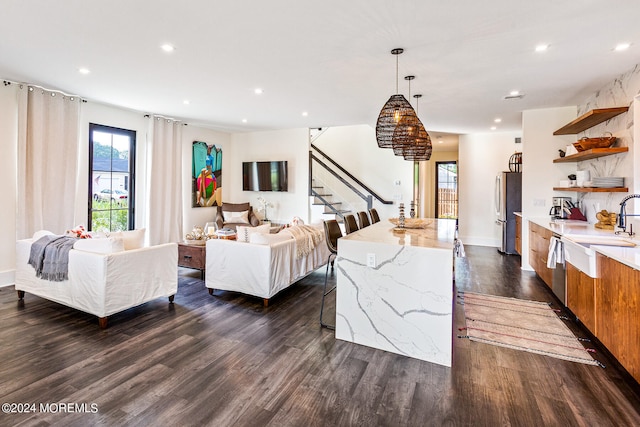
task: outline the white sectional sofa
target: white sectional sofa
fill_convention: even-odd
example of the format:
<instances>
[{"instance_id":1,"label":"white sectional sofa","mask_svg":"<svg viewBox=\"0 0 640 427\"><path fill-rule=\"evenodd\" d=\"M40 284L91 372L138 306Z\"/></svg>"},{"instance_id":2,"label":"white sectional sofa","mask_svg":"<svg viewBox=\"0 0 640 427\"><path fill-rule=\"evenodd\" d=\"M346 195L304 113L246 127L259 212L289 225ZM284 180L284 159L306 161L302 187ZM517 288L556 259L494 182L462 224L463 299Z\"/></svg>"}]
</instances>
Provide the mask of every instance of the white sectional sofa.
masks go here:
<instances>
[{"instance_id":1,"label":"white sectional sofa","mask_svg":"<svg viewBox=\"0 0 640 427\"><path fill-rule=\"evenodd\" d=\"M322 238L308 254L299 257L296 240L286 229L276 234L254 232L250 235L248 242L218 239L208 240L206 244L206 276L205 283L211 295L216 290L234 291L262 298L266 308L271 297L327 263L329 252L322 233ZM322 224L313 226L323 231ZM242 230L237 235L242 236Z\"/></svg>"},{"instance_id":2,"label":"white sectional sofa","mask_svg":"<svg viewBox=\"0 0 640 427\"><path fill-rule=\"evenodd\" d=\"M68 279L60 282L44 280L37 277L35 270L28 262L33 239L17 240L15 288L18 292L18 297L22 298L25 292L98 316L100 328L106 328L108 316L160 297L168 297L171 303L177 291L177 243L171 243L148 247L129 248L131 240L125 236L122 241L117 237L81 240L69 252Z\"/></svg>"}]
</instances>

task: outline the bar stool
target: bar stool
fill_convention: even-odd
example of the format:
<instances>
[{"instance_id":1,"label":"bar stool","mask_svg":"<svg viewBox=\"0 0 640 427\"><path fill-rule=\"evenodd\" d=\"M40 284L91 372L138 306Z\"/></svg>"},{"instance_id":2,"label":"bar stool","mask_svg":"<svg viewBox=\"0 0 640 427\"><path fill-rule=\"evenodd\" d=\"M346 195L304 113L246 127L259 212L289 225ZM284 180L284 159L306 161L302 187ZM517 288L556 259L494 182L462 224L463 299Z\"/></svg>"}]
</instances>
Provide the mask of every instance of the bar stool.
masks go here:
<instances>
[{"instance_id":1,"label":"bar stool","mask_svg":"<svg viewBox=\"0 0 640 427\"><path fill-rule=\"evenodd\" d=\"M338 223L336 220L327 220L324 222L325 238L330 254L327 260L327 264L325 276L320 316L320 322L321 326L335 331L335 325L326 324L323 320L323 314L325 302L325 297L336 289L335 284L328 292L327 289L329 267L330 263L333 271L333 262L337 254L338 239L342 236L342 232Z\"/></svg>"},{"instance_id":2,"label":"bar stool","mask_svg":"<svg viewBox=\"0 0 640 427\"><path fill-rule=\"evenodd\" d=\"M351 214L348 214L344 216L344 221L346 234L349 234L358 230L359 229L356 220L355 216Z\"/></svg>"},{"instance_id":3,"label":"bar stool","mask_svg":"<svg viewBox=\"0 0 640 427\"><path fill-rule=\"evenodd\" d=\"M370 222L366 212L362 211L360 211L359 213L358 211L359 227L361 229L362 229L370 225Z\"/></svg>"},{"instance_id":4,"label":"bar stool","mask_svg":"<svg viewBox=\"0 0 640 427\"><path fill-rule=\"evenodd\" d=\"M369 211L371 219L371 223L373 224L379 222L380 220L379 214L378 214L376 209L374 208L369 209Z\"/></svg>"}]
</instances>

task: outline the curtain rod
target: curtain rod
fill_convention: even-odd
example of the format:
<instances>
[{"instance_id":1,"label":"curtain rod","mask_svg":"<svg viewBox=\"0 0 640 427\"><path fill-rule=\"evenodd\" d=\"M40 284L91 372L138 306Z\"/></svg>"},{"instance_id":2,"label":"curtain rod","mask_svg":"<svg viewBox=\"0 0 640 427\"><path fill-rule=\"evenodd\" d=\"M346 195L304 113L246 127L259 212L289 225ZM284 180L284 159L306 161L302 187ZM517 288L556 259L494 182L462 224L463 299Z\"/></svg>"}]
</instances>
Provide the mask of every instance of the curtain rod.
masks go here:
<instances>
[{"instance_id":1,"label":"curtain rod","mask_svg":"<svg viewBox=\"0 0 640 427\"><path fill-rule=\"evenodd\" d=\"M88 102L87 100L78 95L74 95L68 94L62 91L50 89L34 84L13 81L8 79L2 79L5 87L13 84L19 85L20 88L25 85L28 87L33 87L50 92L56 92L68 97L75 97L79 99L84 103ZM168 117L158 114L146 114L143 116L148 118L152 115L160 118L182 123L184 127L188 125L182 120L172 118Z\"/></svg>"},{"instance_id":2,"label":"curtain rod","mask_svg":"<svg viewBox=\"0 0 640 427\"><path fill-rule=\"evenodd\" d=\"M24 86L30 87L34 87L48 92L54 92L62 94L64 96L77 98L86 103L88 101L81 96L77 95L68 94L60 90L50 89L35 84L20 82L13 81L8 79L3 79L4 86L8 86L12 84L16 84L21 88Z\"/></svg>"},{"instance_id":3,"label":"curtain rod","mask_svg":"<svg viewBox=\"0 0 640 427\"><path fill-rule=\"evenodd\" d=\"M187 126L187 122L186 124L182 119L177 119L169 117L164 116L160 114L150 113L144 114L145 119L146 118L151 118L152 116L158 120L162 119L164 120L177 122L182 123L183 126Z\"/></svg>"}]
</instances>

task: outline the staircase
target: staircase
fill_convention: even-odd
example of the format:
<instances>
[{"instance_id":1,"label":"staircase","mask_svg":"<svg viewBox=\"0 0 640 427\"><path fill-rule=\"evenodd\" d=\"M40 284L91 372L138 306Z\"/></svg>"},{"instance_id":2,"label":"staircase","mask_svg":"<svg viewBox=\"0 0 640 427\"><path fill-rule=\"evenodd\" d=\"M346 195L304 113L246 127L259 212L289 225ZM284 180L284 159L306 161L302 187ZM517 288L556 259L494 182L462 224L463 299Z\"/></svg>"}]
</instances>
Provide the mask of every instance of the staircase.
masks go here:
<instances>
[{"instance_id":1,"label":"staircase","mask_svg":"<svg viewBox=\"0 0 640 427\"><path fill-rule=\"evenodd\" d=\"M392 204L393 202L382 198L365 184L312 143L327 129L316 129L310 133L309 169L309 189L311 216L315 219L322 217L326 219L334 218L339 222L343 222L345 214L352 212L371 209L375 198L381 204Z\"/></svg>"},{"instance_id":2,"label":"staircase","mask_svg":"<svg viewBox=\"0 0 640 427\"><path fill-rule=\"evenodd\" d=\"M334 200L334 195L327 191L324 186L317 185L316 180L312 178L311 194L313 197L312 206L322 206L322 215L327 216L326 220L333 216L338 222L343 222L344 215L352 211L349 209L343 209L343 202Z\"/></svg>"}]
</instances>

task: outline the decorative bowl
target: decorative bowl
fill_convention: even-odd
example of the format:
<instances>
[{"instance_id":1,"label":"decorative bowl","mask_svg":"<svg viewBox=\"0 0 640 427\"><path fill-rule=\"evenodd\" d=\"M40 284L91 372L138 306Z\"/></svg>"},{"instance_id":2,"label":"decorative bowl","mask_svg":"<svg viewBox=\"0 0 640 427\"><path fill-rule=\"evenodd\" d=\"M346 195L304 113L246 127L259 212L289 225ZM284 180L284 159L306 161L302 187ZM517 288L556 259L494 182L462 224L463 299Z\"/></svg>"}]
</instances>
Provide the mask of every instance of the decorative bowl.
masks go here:
<instances>
[{"instance_id":1,"label":"decorative bowl","mask_svg":"<svg viewBox=\"0 0 640 427\"><path fill-rule=\"evenodd\" d=\"M429 219L417 218L405 218L405 224L404 228L411 229L416 229L425 228L429 226L433 221ZM389 218L390 222L398 227L399 222L399 218Z\"/></svg>"}]
</instances>

